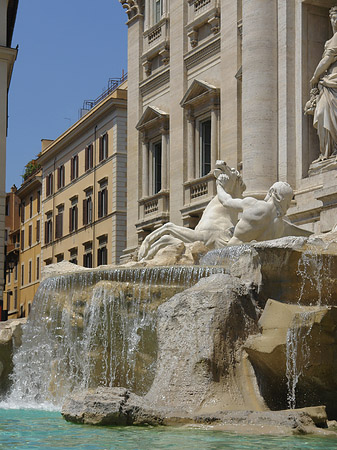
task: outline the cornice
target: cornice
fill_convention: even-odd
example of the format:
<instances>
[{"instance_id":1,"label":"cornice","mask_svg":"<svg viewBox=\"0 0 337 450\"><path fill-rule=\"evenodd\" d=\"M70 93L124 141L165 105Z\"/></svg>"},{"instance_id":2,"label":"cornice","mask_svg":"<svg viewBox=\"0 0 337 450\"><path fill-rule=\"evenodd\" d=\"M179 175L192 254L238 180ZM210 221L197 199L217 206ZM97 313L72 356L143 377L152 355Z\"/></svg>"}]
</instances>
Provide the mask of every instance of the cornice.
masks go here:
<instances>
[{"instance_id":1,"label":"cornice","mask_svg":"<svg viewBox=\"0 0 337 450\"><path fill-rule=\"evenodd\" d=\"M135 16L143 14L144 8L144 0L119 0L122 5L122 6L126 11L129 20L133 19Z\"/></svg>"}]
</instances>

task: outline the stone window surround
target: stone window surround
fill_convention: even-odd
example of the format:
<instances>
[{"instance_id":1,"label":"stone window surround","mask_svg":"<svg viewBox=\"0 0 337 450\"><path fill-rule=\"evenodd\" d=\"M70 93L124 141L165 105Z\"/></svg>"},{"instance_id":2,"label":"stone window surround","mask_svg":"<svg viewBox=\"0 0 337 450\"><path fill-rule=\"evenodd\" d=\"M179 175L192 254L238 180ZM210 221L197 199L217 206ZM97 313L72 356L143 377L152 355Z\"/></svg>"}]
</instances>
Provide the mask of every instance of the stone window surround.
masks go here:
<instances>
[{"instance_id":1,"label":"stone window surround","mask_svg":"<svg viewBox=\"0 0 337 450\"><path fill-rule=\"evenodd\" d=\"M156 24L150 28L143 32L143 52L141 60L144 70L146 76L150 76L152 73L152 61L158 54L161 58L163 65L166 66L169 64L169 49L170 45L169 36L169 20L167 16L163 16L161 20Z\"/></svg>"}]
</instances>

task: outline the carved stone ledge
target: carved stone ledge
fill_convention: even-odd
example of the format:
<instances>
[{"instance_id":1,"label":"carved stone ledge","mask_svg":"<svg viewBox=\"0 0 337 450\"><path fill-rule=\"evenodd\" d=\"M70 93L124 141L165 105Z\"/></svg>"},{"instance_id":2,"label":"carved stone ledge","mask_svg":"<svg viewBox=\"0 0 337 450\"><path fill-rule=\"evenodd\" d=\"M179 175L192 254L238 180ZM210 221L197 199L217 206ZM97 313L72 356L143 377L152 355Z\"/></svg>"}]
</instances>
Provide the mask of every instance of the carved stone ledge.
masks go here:
<instances>
[{"instance_id":1,"label":"carved stone ledge","mask_svg":"<svg viewBox=\"0 0 337 450\"><path fill-rule=\"evenodd\" d=\"M142 14L144 9L144 1L142 0L119 0L122 5L122 6L126 11L129 20L130 20L134 17L139 14Z\"/></svg>"}]
</instances>

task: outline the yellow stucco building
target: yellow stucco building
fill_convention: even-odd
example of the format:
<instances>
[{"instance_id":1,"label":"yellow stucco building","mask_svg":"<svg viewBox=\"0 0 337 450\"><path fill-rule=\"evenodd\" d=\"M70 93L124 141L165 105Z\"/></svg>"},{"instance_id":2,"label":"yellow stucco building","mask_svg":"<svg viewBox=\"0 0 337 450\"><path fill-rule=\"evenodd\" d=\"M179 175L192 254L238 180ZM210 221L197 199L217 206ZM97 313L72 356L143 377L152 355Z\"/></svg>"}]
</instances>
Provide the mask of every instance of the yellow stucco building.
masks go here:
<instances>
[{"instance_id":1,"label":"yellow stucco building","mask_svg":"<svg viewBox=\"0 0 337 450\"><path fill-rule=\"evenodd\" d=\"M95 267L99 265L118 263L126 242L126 155L127 85L126 80L100 101L69 129L54 141L43 140L41 154L38 160L42 168L42 223L43 229L41 259L43 266L65 260L87 267Z\"/></svg>"}]
</instances>

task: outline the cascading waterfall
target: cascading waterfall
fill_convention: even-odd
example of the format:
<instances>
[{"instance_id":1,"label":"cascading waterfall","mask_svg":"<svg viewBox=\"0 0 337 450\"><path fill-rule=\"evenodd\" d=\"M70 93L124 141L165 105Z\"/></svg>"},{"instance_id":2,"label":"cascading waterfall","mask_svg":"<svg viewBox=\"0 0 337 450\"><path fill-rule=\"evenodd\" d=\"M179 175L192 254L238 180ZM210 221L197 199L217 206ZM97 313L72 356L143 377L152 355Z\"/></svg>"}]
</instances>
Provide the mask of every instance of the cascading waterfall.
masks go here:
<instances>
[{"instance_id":1,"label":"cascading waterfall","mask_svg":"<svg viewBox=\"0 0 337 450\"><path fill-rule=\"evenodd\" d=\"M286 345L286 366L287 388L287 401L289 409L296 409L296 388L300 377L307 366L310 355L310 348L308 344L308 338L312 329L313 323L312 316L313 312L302 312L304 313L297 314L287 332Z\"/></svg>"},{"instance_id":2,"label":"cascading waterfall","mask_svg":"<svg viewBox=\"0 0 337 450\"><path fill-rule=\"evenodd\" d=\"M191 267L164 267L158 268L95 270L49 278L42 282L34 299L32 310L23 332L23 343L14 356L13 386L10 395L5 401L6 407L42 407L59 409L67 395L74 390L79 390L101 386L124 386L139 394L145 393L149 388L153 379L156 360L156 312L158 305L176 293L194 284L202 277L215 273L223 273L223 268Z\"/></svg>"}]
</instances>

